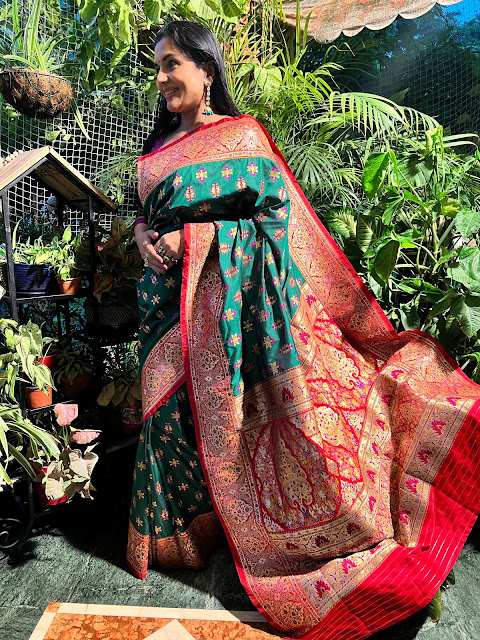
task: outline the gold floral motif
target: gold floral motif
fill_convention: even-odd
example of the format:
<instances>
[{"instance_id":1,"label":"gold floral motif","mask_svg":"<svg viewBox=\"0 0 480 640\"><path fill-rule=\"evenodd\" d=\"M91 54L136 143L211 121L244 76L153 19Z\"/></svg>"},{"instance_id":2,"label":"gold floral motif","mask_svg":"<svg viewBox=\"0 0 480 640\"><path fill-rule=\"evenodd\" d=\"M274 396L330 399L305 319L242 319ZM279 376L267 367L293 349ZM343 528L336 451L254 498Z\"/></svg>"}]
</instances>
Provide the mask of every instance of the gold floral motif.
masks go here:
<instances>
[{"instance_id":1,"label":"gold floral motif","mask_svg":"<svg viewBox=\"0 0 480 640\"><path fill-rule=\"evenodd\" d=\"M180 326L178 322L160 339L148 355L141 371L143 404L143 415L145 420L151 415L174 386L178 384L184 376L184 369Z\"/></svg>"}]
</instances>

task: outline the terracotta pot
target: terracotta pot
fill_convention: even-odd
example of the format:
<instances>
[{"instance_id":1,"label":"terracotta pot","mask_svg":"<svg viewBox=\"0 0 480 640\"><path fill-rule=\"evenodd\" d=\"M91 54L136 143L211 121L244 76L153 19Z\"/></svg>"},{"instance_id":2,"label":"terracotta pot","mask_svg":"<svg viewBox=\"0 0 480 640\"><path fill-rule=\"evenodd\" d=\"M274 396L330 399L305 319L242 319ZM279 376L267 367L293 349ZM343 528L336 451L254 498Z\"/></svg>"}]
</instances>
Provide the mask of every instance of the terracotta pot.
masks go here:
<instances>
[{"instance_id":1,"label":"terracotta pot","mask_svg":"<svg viewBox=\"0 0 480 640\"><path fill-rule=\"evenodd\" d=\"M127 435L132 435L140 432L143 425L143 421L142 406L141 402L137 402L131 406L126 405L121 407L121 427L123 432Z\"/></svg>"},{"instance_id":2,"label":"terracotta pot","mask_svg":"<svg viewBox=\"0 0 480 640\"><path fill-rule=\"evenodd\" d=\"M37 359L39 363L43 364L49 369L54 372L56 365L58 356L56 355L58 354L51 354L53 355L49 355L42 357L38 357Z\"/></svg>"},{"instance_id":3,"label":"terracotta pot","mask_svg":"<svg viewBox=\"0 0 480 640\"><path fill-rule=\"evenodd\" d=\"M86 373L75 377L71 383L65 375L61 380L62 382L64 395L66 399L72 400L74 399L78 399L87 388L91 381L92 377L92 373Z\"/></svg>"},{"instance_id":4,"label":"terracotta pot","mask_svg":"<svg viewBox=\"0 0 480 640\"><path fill-rule=\"evenodd\" d=\"M45 393L36 387L28 387L25 389L27 402L31 409L35 409L51 405L52 403L52 387L48 386L46 389L47 393Z\"/></svg>"},{"instance_id":5,"label":"terracotta pot","mask_svg":"<svg viewBox=\"0 0 480 640\"><path fill-rule=\"evenodd\" d=\"M35 488L37 496L41 504L48 506L52 506L63 503L67 501L67 497L63 496L62 498L56 499L51 500L46 497L45 490L45 486L40 482L35 482ZM41 470L38 471L39 475L43 477L45 475L47 468L45 465Z\"/></svg>"},{"instance_id":6,"label":"terracotta pot","mask_svg":"<svg viewBox=\"0 0 480 640\"><path fill-rule=\"evenodd\" d=\"M71 278L64 280L60 278L57 279L60 291L61 294L65 294L74 295L79 293L81 287L82 277L77 277L75 278Z\"/></svg>"}]
</instances>

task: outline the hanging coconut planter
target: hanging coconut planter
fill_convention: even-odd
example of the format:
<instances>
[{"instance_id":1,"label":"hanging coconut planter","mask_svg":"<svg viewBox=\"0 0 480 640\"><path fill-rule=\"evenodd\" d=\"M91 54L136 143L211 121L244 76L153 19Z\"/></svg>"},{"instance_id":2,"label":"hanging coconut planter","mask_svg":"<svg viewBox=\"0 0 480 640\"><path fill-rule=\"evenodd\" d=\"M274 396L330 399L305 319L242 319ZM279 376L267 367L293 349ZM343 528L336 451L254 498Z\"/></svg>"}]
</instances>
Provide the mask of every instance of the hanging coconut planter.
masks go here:
<instances>
[{"instance_id":1,"label":"hanging coconut planter","mask_svg":"<svg viewBox=\"0 0 480 640\"><path fill-rule=\"evenodd\" d=\"M72 86L68 80L54 73L21 67L13 67L0 73L0 92L8 103L21 113L29 117L41 119L52 118L67 109L70 105L74 96Z\"/></svg>"}]
</instances>

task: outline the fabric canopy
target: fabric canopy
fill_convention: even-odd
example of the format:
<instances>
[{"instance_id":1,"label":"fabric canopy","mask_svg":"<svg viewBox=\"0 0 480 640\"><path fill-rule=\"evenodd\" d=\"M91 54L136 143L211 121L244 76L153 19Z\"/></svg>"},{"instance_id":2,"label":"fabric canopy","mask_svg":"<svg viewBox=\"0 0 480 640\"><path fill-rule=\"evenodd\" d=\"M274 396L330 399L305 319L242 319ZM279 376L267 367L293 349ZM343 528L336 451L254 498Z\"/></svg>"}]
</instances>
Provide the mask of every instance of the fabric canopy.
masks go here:
<instances>
[{"instance_id":1,"label":"fabric canopy","mask_svg":"<svg viewBox=\"0 0 480 640\"><path fill-rule=\"evenodd\" d=\"M301 18L302 27L304 28L306 20L311 13L307 31L320 42L330 42L336 39L342 32L348 36L352 36L358 33L364 28L379 30L391 24L399 15L405 18L415 18L421 16L437 4L444 5L453 5L462 0L318 0L305 0L300 2ZM284 2L283 6L288 24L296 25L296 2Z\"/></svg>"}]
</instances>

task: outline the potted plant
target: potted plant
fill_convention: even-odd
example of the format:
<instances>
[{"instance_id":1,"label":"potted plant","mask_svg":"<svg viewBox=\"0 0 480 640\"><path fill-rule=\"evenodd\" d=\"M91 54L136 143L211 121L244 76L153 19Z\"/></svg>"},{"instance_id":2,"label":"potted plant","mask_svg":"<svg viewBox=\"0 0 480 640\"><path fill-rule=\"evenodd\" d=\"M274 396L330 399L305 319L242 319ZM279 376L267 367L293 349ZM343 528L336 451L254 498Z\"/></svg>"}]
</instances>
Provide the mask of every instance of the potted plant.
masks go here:
<instances>
[{"instance_id":1,"label":"potted plant","mask_svg":"<svg viewBox=\"0 0 480 640\"><path fill-rule=\"evenodd\" d=\"M86 345L82 343L74 343L67 337L59 340L56 348L57 358L55 377L62 385L65 398L71 400L80 398L91 382L94 370L91 354L88 353Z\"/></svg>"},{"instance_id":2,"label":"potted plant","mask_svg":"<svg viewBox=\"0 0 480 640\"><path fill-rule=\"evenodd\" d=\"M13 30L3 29L0 39L0 63L5 69L0 75L0 91L7 102L20 112L30 117L43 118L51 118L68 108L73 98L73 90L69 81L55 73L62 65L64 56L60 50L60 46L67 38L61 34L50 37L42 37L39 32L39 26L42 3L31 1L22 5L28 4L26 23L22 24L18 0L12 0L10 16L13 24Z\"/></svg>"},{"instance_id":3,"label":"potted plant","mask_svg":"<svg viewBox=\"0 0 480 640\"><path fill-rule=\"evenodd\" d=\"M3 484L12 484L7 468L8 464L14 460L33 478L37 475L28 458L24 453L26 444L30 444L30 450L37 454L42 449L45 460L49 462L52 457L58 457L60 453L58 440L50 433L34 424L30 419L24 417L18 404L1 402L0 407L0 491Z\"/></svg>"},{"instance_id":4,"label":"potted plant","mask_svg":"<svg viewBox=\"0 0 480 640\"><path fill-rule=\"evenodd\" d=\"M112 222L111 231L98 228L95 245L96 249L95 262L96 272L94 278L94 295L98 302L98 321L95 316L94 301L87 299L85 303L85 315L88 326L95 330L111 335L112 330L118 332L131 332L137 329L139 320L135 282L141 277L143 270L142 261L136 245L133 230L124 219L117 217ZM85 241L78 247L76 266L80 271L91 271L91 257L89 243Z\"/></svg>"},{"instance_id":5,"label":"potted plant","mask_svg":"<svg viewBox=\"0 0 480 640\"><path fill-rule=\"evenodd\" d=\"M32 409L52 404L52 390L54 386L51 372L47 366L38 360L44 356L43 347L52 342L53 338L43 337L40 327L31 321L22 325L10 319L0 319L0 396L4 398L10 398L15 401L15 385L17 380L31 384L26 390L27 401Z\"/></svg>"},{"instance_id":6,"label":"potted plant","mask_svg":"<svg viewBox=\"0 0 480 640\"><path fill-rule=\"evenodd\" d=\"M111 405L120 408L121 424L123 432L127 434L135 433L141 430L143 424L142 407L142 393L140 377L138 372L129 371L124 371L119 369L109 371L107 377L107 381L101 390L97 400L98 405L104 407Z\"/></svg>"},{"instance_id":7,"label":"potted plant","mask_svg":"<svg viewBox=\"0 0 480 640\"><path fill-rule=\"evenodd\" d=\"M75 253L82 240L80 233L73 236L71 227L67 226L63 232L61 238L55 236L52 241L49 254L50 263L56 271L57 279L61 293L66 294L77 294L80 290L82 277L78 275L78 271L75 267Z\"/></svg>"},{"instance_id":8,"label":"potted plant","mask_svg":"<svg viewBox=\"0 0 480 640\"><path fill-rule=\"evenodd\" d=\"M58 287L56 281L56 275L51 263L52 253L49 246L45 245L43 240L40 236L32 241L28 237L24 242L18 239L19 222L15 228L12 235L15 286L18 295L22 297L32 297L41 296L58 292ZM2 270L3 280L7 283L6 262L5 252L0 252L0 262L2 262Z\"/></svg>"},{"instance_id":9,"label":"potted plant","mask_svg":"<svg viewBox=\"0 0 480 640\"><path fill-rule=\"evenodd\" d=\"M53 505L69 500L77 493L86 498L92 498L90 493L93 488L91 481L92 472L98 460L98 455L92 451L95 445L89 446L83 451L77 445L88 445L99 436L100 431L89 429L81 429L73 428L72 424L78 417L78 404L57 404L54 408L56 419L56 425L52 422L52 429L55 433L60 445L58 455L53 459L47 458L43 450L39 449L36 453L30 451L32 467L37 472L35 477L38 498L42 504Z\"/></svg>"}]
</instances>

